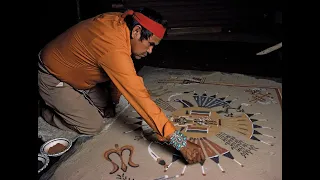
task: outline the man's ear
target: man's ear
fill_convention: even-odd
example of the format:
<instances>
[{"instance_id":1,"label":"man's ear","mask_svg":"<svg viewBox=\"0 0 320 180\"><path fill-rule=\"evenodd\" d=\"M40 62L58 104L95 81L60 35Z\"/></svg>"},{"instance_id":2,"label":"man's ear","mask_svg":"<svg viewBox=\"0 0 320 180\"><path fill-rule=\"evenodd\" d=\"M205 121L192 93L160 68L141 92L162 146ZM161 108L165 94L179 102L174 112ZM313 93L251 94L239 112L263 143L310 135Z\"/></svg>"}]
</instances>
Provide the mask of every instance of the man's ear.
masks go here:
<instances>
[{"instance_id":1,"label":"man's ear","mask_svg":"<svg viewBox=\"0 0 320 180\"><path fill-rule=\"evenodd\" d=\"M141 25L137 25L132 29L131 36L133 39L140 39L141 35L141 31L142 29Z\"/></svg>"}]
</instances>

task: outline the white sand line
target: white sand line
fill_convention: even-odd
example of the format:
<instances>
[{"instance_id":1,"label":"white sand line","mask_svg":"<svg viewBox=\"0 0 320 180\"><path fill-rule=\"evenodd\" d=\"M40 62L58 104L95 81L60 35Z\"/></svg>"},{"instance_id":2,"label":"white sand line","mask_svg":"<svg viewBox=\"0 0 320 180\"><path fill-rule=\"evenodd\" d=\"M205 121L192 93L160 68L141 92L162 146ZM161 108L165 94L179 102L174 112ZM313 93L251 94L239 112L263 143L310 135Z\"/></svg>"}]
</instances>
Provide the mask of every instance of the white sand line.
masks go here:
<instances>
[{"instance_id":1,"label":"white sand line","mask_svg":"<svg viewBox=\"0 0 320 180\"><path fill-rule=\"evenodd\" d=\"M257 119L257 121L268 121L268 119Z\"/></svg>"},{"instance_id":2,"label":"white sand line","mask_svg":"<svg viewBox=\"0 0 320 180\"><path fill-rule=\"evenodd\" d=\"M183 176L185 172L187 165L185 165L181 173L181 176Z\"/></svg>"},{"instance_id":3,"label":"white sand line","mask_svg":"<svg viewBox=\"0 0 320 180\"><path fill-rule=\"evenodd\" d=\"M222 173L226 173L225 172L221 165L219 163L217 164L219 168L222 172Z\"/></svg>"},{"instance_id":4,"label":"white sand line","mask_svg":"<svg viewBox=\"0 0 320 180\"><path fill-rule=\"evenodd\" d=\"M242 167L244 167L244 165L243 165L235 159L232 160L234 161Z\"/></svg>"},{"instance_id":5,"label":"white sand line","mask_svg":"<svg viewBox=\"0 0 320 180\"><path fill-rule=\"evenodd\" d=\"M241 106L247 106L245 107L251 106L251 104L245 103L241 103Z\"/></svg>"},{"instance_id":6,"label":"white sand line","mask_svg":"<svg viewBox=\"0 0 320 180\"><path fill-rule=\"evenodd\" d=\"M261 126L261 128L274 130L274 128L263 126Z\"/></svg>"},{"instance_id":7,"label":"white sand line","mask_svg":"<svg viewBox=\"0 0 320 180\"><path fill-rule=\"evenodd\" d=\"M206 176L206 174L204 170L204 168L205 167L201 166L202 174L204 176Z\"/></svg>"},{"instance_id":8,"label":"white sand line","mask_svg":"<svg viewBox=\"0 0 320 180\"><path fill-rule=\"evenodd\" d=\"M261 134L264 136L272 138L276 138L276 137L266 134Z\"/></svg>"},{"instance_id":9,"label":"white sand line","mask_svg":"<svg viewBox=\"0 0 320 180\"><path fill-rule=\"evenodd\" d=\"M176 93L174 94L169 96L167 101L171 101L171 97L172 98L176 96L182 95L182 93Z\"/></svg>"},{"instance_id":10,"label":"white sand line","mask_svg":"<svg viewBox=\"0 0 320 180\"><path fill-rule=\"evenodd\" d=\"M274 144L270 143L260 140L260 142L261 142L268 145L273 146L273 145Z\"/></svg>"},{"instance_id":11,"label":"white sand line","mask_svg":"<svg viewBox=\"0 0 320 180\"><path fill-rule=\"evenodd\" d=\"M104 127L102 131L100 132L107 132L108 130L115 121L116 120L117 120L120 115L131 105L129 103L128 105L124 107L124 109L119 112L118 115L117 115L113 118L112 118L110 123Z\"/></svg>"},{"instance_id":12,"label":"white sand line","mask_svg":"<svg viewBox=\"0 0 320 180\"><path fill-rule=\"evenodd\" d=\"M154 179L155 180L163 180L168 178L169 176L168 175L164 175L164 176Z\"/></svg>"},{"instance_id":13,"label":"white sand line","mask_svg":"<svg viewBox=\"0 0 320 180\"><path fill-rule=\"evenodd\" d=\"M169 169L172 164L172 162L165 168L164 172L165 172Z\"/></svg>"}]
</instances>

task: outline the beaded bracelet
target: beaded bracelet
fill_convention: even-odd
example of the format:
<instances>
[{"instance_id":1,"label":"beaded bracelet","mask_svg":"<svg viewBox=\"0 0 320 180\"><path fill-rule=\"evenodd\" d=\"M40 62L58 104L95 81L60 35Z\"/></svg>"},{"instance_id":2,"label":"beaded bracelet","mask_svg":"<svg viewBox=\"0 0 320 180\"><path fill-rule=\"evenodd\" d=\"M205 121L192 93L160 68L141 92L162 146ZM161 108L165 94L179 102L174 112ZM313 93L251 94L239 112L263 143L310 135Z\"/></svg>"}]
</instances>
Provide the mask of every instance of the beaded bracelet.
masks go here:
<instances>
[{"instance_id":1,"label":"beaded bracelet","mask_svg":"<svg viewBox=\"0 0 320 180\"><path fill-rule=\"evenodd\" d=\"M175 131L170 138L170 142L169 144L173 146L175 149L180 150L181 148L186 146L187 142L187 137L184 135L179 131Z\"/></svg>"}]
</instances>

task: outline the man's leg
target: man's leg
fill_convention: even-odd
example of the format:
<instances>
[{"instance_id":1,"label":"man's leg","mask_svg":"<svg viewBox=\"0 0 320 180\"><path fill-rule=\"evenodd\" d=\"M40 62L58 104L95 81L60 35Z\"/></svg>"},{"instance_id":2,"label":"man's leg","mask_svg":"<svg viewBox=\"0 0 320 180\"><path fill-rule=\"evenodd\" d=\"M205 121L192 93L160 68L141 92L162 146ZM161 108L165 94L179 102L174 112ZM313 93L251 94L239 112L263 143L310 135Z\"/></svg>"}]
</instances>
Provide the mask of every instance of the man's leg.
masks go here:
<instances>
[{"instance_id":1,"label":"man's leg","mask_svg":"<svg viewBox=\"0 0 320 180\"><path fill-rule=\"evenodd\" d=\"M51 75L38 71L38 77L39 91L40 95L45 102L51 109L45 109L42 114L43 118L49 123L56 126L61 129L68 130L72 129L80 133L87 134L96 134L100 132L103 126L103 118L95 106L91 105L87 99L81 94L75 90L69 85L66 83L62 83Z\"/></svg>"},{"instance_id":2,"label":"man's leg","mask_svg":"<svg viewBox=\"0 0 320 180\"><path fill-rule=\"evenodd\" d=\"M110 82L104 82L106 83L102 83L98 84L94 87L88 91L88 95L95 106L102 112L103 112L104 117L108 118L110 117L114 117L115 115L115 106L113 105L112 98L111 98L109 86Z\"/></svg>"}]
</instances>

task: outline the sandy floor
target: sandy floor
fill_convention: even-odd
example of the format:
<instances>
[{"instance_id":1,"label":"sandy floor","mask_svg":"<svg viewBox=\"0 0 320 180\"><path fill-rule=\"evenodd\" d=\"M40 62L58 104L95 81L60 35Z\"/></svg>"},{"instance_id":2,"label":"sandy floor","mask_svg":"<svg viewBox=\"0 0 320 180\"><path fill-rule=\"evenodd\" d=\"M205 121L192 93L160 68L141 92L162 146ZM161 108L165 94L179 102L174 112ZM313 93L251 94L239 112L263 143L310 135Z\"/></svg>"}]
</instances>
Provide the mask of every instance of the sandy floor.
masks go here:
<instances>
[{"instance_id":1,"label":"sandy floor","mask_svg":"<svg viewBox=\"0 0 320 180\"><path fill-rule=\"evenodd\" d=\"M145 139L150 129L142 123L134 109L130 106L115 120L99 135L83 144L76 153L58 167L52 179L65 180L78 180L82 179L95 180L119 179L134 180L152 180L166 175L169 177L179 175L178 179L212 179L231 180L235 179L258 180L278 180L282 178L282 116L281 101L275 88L258 88L258 86L269 86L281 88L281 84L272 81L254 78L237 74L228 74L177 70L159 69L145 67L140 73L153 98L169 117L183 115L186 110L190 113L200 110L208 112L211 119L221 119L221 125L204 126L207 132L192 132L185 130L199 127L201 125L187 126L182 130L190 137L199 138L195 141L200 143L205 151L207 159L203 166L197 164L185 167L184 163L175 155L173 150ZM128 149L122 152L123 165L117 154L113 153L109 157L116 165L114 166L104 158L104 153L108 150L116 149L116 145ZM152 157L154 153L168 164L172 163L165 173L165 167L157 163ZM228 86L231 84L239 84L254 85L255 87ZM227 109L218 104L222 104L236 109ZM193 84L178 84L185 82L193 82ZM217 83L224 83L224 85L214 85ZM193 115L194 120L199 116ZM194 91L199 96L194 96ZM252 90L250 95L248 88ZM178 130L183 126L177 126ZM131 157L131 163L129 163L129 157ZM114 168L114 173L110 174ZM184 176L180 175L184 171ZM131 156L128 155L131 150ZM197 106L205 106L200 108Z\"/></svg>"}]
</instances>

